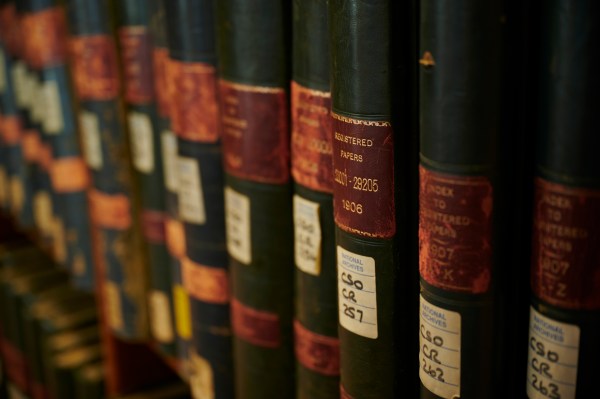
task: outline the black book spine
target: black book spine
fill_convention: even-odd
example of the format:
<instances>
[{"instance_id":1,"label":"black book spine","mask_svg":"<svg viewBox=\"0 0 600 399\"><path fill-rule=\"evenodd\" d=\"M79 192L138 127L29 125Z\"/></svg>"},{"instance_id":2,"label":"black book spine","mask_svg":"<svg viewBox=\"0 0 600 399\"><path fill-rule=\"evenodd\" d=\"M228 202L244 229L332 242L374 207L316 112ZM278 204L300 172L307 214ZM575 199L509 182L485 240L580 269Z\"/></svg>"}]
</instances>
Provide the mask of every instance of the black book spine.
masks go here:
<instances>
[{"instance_id":1,"label":"black book spine","mask_svg":"<svg viewBox=\"0 0 600 399\"><path fill-rule=\"evenodd\" d=\"M150 22L153 10L148 3L140 0L127 0L118 2L118 31L117 36L119 41L126 108L131 148L132 164L140 189L141 199L140 220L147 246L150 271L150 289L148 295L149 316L152 336L164 353L173 357L176 353L172 305L172 287L171 266L166 243L165 225L166 221L164 187L163 162L161 155L160 128L159 115L157 111L154 81L153 50Z\"/></svg>"},{"instance_id":2,"label":"black book spine","mask_svg":"<svg viewBox=\"0 0 600 399\"><path fill-rule=\"evenodd\" d=\"M181 26L176 21L176 16L169 17L174 10L172 3L165 0L160 0L156 3L157 11L154 24L156 33L155 38L154 60L155 72L155 85L157 93L157 103L161 126L161 147L164 170L164 188L168 218L166 232L167 245L170 257L173 289L173 300L177 341L177 354L179 362L179 372L187 381L191 372L190 361L190 356L192 345L192 328L190 304L190 298L183 285L182 272L182 262L186 255L186 241L184 229L179 213L179 187L177 170L178 150L178 141L172 127L172 120L176 115L176 102L171 99L176 97L175 82L176 61L172 61L170 54L173 50L179 47L178 42L181 35Z\"/></svg>"},{"instance_id":3,"label":"black book spine","mask_svg":"<svg viewBox=\"0 0 600 399\"><path fill-rule=\"evenodd\" d=\"M219 82L225 179L225 206L227 241L232 278L232 322L234 334L234 349L236 392L239 398L294 397L295 385L293 342L293 254L292 193L289 164L289 103L287 90L289 86L289 46L290 12L288 2L273 0L250 2L235 0L215 1L218 54Z\"/></svg>"},{"instance_id":4,"label":"black book spine","mask_svg":"<svg viewBox=\"0 0 600 399\"><path fill-rule=\"evenodd\" d=\"M129 147L119 95L121 87L116 46L112 32L113 28L110 16L112 12L111 2L72 0L67 3L68 17L71 37L69 42L74 83L80 106L78 118L82 136L83 149L92 180L89 197L94 243L97 255L97 268L101 273L103 295L105 299L108 324L116 335L125 339L146 339L148 334L146 295L148 279L147 261L139 218L136 213L140 202L139 191L135 189Z\"/></svg>"},{"instance_id":5,"label":"black book spine","mask_svg":"<svg viewBox=\"0 0 600 399\"><path fill-rule=\"evenodd\" d=\"M600 138L594 131L595 120L600 104L597 93L600 88L600 78L596 72L600 66L596 53L600 43L600 4L593 1L552 0L544 3L539 37L540 63L536 70L539 74L538 109L536 136L536 171L535 175L531 281L533 295L530 313L528 352L527 394L531 399L555 397L566 398L584 398L593 396L597 385L595 359L600 351L598 332L600 328L600 291L597 277L600 272L600 166L597 153Z\"/></svg>"},{"instance_id":6,"label":"black book spine","mask_svg":"<svg viewBox=\"0 0 600 399\"><path fill-rule=\"evenodd\" d=\"M501 377L497 369L502 347L500 297L504 264L511 258L511 249L507 242L510 232L507 226L513 216L503 187L499 182L510 170L500 170L505 154L500 152L503 21L502 1L481 2L466 0L452 5L431 1L420 2L420 100L421 140L419 234L419 269L421 277L421 289L419 319L420 348L419 361L422 398L470 398L495 397Z\"/></svg>"},{"instance_id":7,"label":"black book spine","mask_svg":"<svg viewBox=\"0 0 600 399\"><path fill-rule=\"evenodd\" d=\"M340 394L339 383L339 354L335 240L335 228L333 218L333 176L332 165L331 100L329 80L329 61L328 0L312 0L308 1L294 1L292 10L293 32L291 106L292 131L291 142L291 155L292 175L295 183L293 200L295 256L295 284L296 306L294 326L297 367L297 398L338 398Z\"/></svg>"},{"instance_id":8,"label":"black book spine","mask_svg":"<svg viewBox=\"0 0 600 399\"><path fill-rule=\"evenodd\" d=\"M341 376L340 390L342 398L370 398L406 396L414 395L415 380L410 353L416 345L416 336L406 328L415 312L409 293L415 290L409 277L412 263L417 259L411 250L415 224L409 216L410 193L408 187L412 173L416 173L415 165L409 162L415 139L411 119L414 111L409 77L411 54L411 41L415 36L408 34L413 10L405 2L406 10L399 14L400 5L386 0L345 2L330 0L330 25L333 163L333 208L336 231L337 274ZM392 111L397 106L404 111L399 115ZM406 28L407 33L396 30L398 26Z\"/></svg>"},{"instance_id":9,"label":"black book spine","mask_svg":"<svg viewBox=\"0 0 600 399\"><path fill-rule=\"evenodd\" d=\"M190 298L192 322L193 348L190 358L191 373L190 382L193 391L217 398L230 398L234 397L232 342L230 311L229 271L225 240L225 224L223 190L223 174L220 135L220 130L213 4L212 0L197 1L182 1L167 5L168 22L179 26L171 28L170 77L174 91L171 120L173 131L177 137L178 210L184 229L186 246L185 257L182 262L182 282Z\"/></svg>"}]
</instances>

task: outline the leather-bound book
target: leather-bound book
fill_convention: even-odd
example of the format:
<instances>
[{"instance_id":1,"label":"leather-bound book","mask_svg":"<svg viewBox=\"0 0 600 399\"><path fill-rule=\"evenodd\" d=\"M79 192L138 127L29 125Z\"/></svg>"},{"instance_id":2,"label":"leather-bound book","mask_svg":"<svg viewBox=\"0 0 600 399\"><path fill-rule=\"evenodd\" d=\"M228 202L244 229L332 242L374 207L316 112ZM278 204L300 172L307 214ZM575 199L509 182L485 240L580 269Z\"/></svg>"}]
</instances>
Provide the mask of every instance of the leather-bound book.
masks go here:
<instances>
[{"instance_id":1,"label":"leather-bound book","mask_svg":"<svg viewBox=\"0 0 600 399\"><path fill-rule=\"evenodd\" d=\"M600 107L600 78L596 72L599 66L596 50L600 45L600 6L594 1L552 0L544 3L539 11L542 17L537 46L540 52L540 61L536 69L539 82L536 122L536 142L531 270L532 300L531 304L528 349L527 394L530 399L555 397L566 398L585 398L594 396L597 383L595 359L600 352L600 344L597 337L600 326L600 228L600 162L596 152L600 139L594 128L596 115Z\"/></svg>"},{"instance_id":2,"label":"leather-bound book","mask_svg":"<svg viewBox=\"0 0 600 399\"><path fill-rule=\"evenodd\" d=\"M338 339L337 280L332 194L333 190L331 100L329 78L329 61L328 0L293 1L293 25L291 107L291 160L294 189L293 205L295 284L296 305L294 327L297 368L297 398L339 398L339 343Z\"/></svg>"},{"instance_id":3,"label":"leather-bound book","mask_svg":"<svg viewBox=\"0 0 600 399\"><path fill-rule=\"evenodd\" d=\"M241 398L293 397L295 393L293 338L293 243L292 192L289 159L290 134L288 88L289 84L289 31L291 27L289 2L274 0L250 2L235 0L215 1L220 104L225 182L225 218L232 287L231 310L234 344L236 394Z\"/></svg>"},{"instance_id":4,"label":"leather-bound book","mask_svg":"<svg viewBox=\"0 0 600 399\"><path fill-rule=\"evenodd\" d=\"M211 0L173 2L166 5L168 19L170 48L169 83L173 87L171 122L172 129L177 138L178 211L185 237L185 256L181 261L181 272L182 282L190 301L193 346L190 349L190 386L196 397L211 396L218 398L234 398L232 343L230 312L229 268L225 239L225 228L220 120L219 115L217 67L213 5Z\"/></svg>"},{"instance_id":5,"label":"leather-bound book","mask_svg":"<svg viewBox=\"0 0 600 399\"><path fill-rule=\"evenodd\" d=\"M131 158L141 195L141 208L138 212L145 239L150 269L150 289L148 293L149 317L152 336L162 352L169 356L175 356L175 336L173 326L171 266L166 243L165 225L166 221L163 164L155 87L152 35L150 24L153 9L148 2L137 0L126 0L117 3L118 19L118 28L117 37L119 42L126 109L131 149Z\"/></svg>"}]
</instances>

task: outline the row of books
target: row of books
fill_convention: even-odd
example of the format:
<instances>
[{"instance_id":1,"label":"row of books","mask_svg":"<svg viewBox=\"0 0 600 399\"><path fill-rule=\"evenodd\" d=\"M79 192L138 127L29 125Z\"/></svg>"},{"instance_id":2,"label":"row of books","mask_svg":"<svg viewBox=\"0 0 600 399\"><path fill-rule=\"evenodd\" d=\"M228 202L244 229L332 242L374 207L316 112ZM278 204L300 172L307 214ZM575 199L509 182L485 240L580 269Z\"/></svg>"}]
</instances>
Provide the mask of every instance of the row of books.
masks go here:
<instances>
[{"instance_id":1,"label":"row of books","mask_svg":"<svg viewBox=\"0 0 600 399\"><path fill-rule=\"evenodd\" d=\"M394 397L453 398L527 397L531 399L588 397L593 390L594 357L600 353L595 337L600 327L599 234L600 165L595 155L600 139L592 133L592 117L599 107L595 52L600 40L599 8L590 0L549 0L537 10L533 1L335 0L179 0L65 0L3 1L0 10L0 95L1 129L0 204L24 230L35 229L38 242L70 271L76 286L97 293L102 309L100 326L110 335L107 381L109 395L123 393L132 356L119 349L131 345L141 351L149 340L187 381L195 398L390 398Z\"/></svg>"}]
</instances>

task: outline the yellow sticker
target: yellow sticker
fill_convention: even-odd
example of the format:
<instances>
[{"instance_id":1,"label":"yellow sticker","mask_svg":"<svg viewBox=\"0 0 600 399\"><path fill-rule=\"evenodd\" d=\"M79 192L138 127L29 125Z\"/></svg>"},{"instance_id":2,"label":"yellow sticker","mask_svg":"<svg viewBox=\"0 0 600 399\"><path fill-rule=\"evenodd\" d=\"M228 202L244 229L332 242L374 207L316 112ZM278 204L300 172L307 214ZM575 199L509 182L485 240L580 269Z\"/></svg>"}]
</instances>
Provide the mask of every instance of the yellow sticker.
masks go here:
<instances>
[{"instance_id":1,"label":"yellow sticker","mask_svg":"<svg viewBox=\"0 0 600 399\"><path fill-rule=\"evenodd\" d=\"M179 285L174 285L173 290L175 313L177 335L184 340L191 339L192 334L191 319L191 314L189 297L183 286Z\"/></svg>"}]
</instances>

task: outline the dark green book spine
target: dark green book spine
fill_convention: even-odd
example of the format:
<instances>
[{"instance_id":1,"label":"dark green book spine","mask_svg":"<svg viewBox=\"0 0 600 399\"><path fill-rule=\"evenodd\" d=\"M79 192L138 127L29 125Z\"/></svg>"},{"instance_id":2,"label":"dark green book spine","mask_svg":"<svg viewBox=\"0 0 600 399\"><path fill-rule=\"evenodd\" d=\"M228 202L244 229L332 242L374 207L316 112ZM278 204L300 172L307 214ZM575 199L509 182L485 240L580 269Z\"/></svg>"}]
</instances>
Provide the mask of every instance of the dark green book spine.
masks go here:
<instances>
[{"instance_id":1,"label":"dark green book spine","mask_svg":"<svg viewBox=\"0 0 600 399\"><path fill-rule=\"evenodd\" d=\"M293 200L294 230L295 289L296 305L294 326L297 367L297 398L338 398L340 394L339 383L339 351L337 297L337 276L335 258L335 230L333 218L333 175L332 166L331 101L329 78L329 61L328 0L293 1L293 34L291 108L292 131L291 142L291 155L292 175L295 183Z\"/></svg>"},{"instance_id":2,"label":"dark green book spine","mask_svg":"<svg viewBox=\"0 0 600 399\"><path fill-rule=\"evenodd\" d=\"M193 342L190 358L191 373L190 384L197 394L221 398L234 398L232 343L230 316L229 268L225 240L225 224L223 190L223 173L220 138L220 130L213 4L212 0L171 2L167 6L170 41L170 83L173 87L171 122L173 131L177 137L177 149L178 210L185 236L185 256L182 261L181 268L183 286L190 297Z\"/></svg>"},{"instance_id":3,"label":"dark green book spine","mask_svg":"<svg viewBox=\"0 0 600 399\"><path fill-rule=\"evenodd\" d=\"M505 155L500 150L502 79L503 10L501 1L482 2L467 0L452 5L433 1L420 2L420 103L421 139L419 233L419 268L421 279L421 291L419 313L419 372L422 398L470 398L493 397L504 389L498 368L502 345L502 308L499 304L505 265L511 257L509 222L513 216L510 211L510 203L499 180L509 173L509 168L500 170Z\"/></svg>"},{"instance_id":4,"label":"dark green book spine","mask_svg":"<svg viewBox=\"0 0 600 399\"><path fill-rule=\"evenodd\" d=\"M222 137L225 174L225 207L227 242L232 278L232 324L234 332L234 349L236 392L240 398L291 397L295 395L295 366L293 348L293 251L292 196L289 165L289 47L290 11L288 2L273 0L251 2L227 0L215 2Z\"/></svg>"},{"instance_id":5,"label":"dark green book spine","mask_svg":"<svg viewBox=\"0 0 600 399\"><path fill-rule=\"evenodd\" d=\"M410 33L412 10L407 1L400 4L385 0L367 2L330 0L330 24L333 172L333 209L336 228L337 277L341 377L340 389L342 398L368 398L413 396L415 383L412 349L416 347L416 336L407 327L415 313L410 295L415 289L409 276L416 257L413 253L414 220L408 215L412 196L409 190L410 177L417 172L414 163L410 163L415 141L412 119L414 114L413 93L409 80L410 62L416 62L416 57L411 54L411 41L415 38Z\"/></svg>"},{"instance_id":6,"label":"dark green book spine","mask_svg":"<svg viewBox=\"0 0 600 399\"><path fill-rule=\"evenodd\" d=\"M168 257L171 288L171 306L173 311L172 326L176 344L175 355L178 359L179 374L187 379L189 375L188 355L191 342L191 328L189 299L182 285L180 260L185 256L185 240L183 230L178 214L177 179L176 170L177 148L177 140L171 128L171 120L170 116L173 105L170 100L169 69L170 63L167 33L167 18L165 6L165 0L156 0L152 2L153 10L151 26L153 38L153 54L154 84L156 99L157 123L157 132L160 142L161 160L163 167L163 197L165 201L166 222L165 236L168 253Z\"/></svg>"},{"instance_id":7,"label":"dark green book spine","mask_svg":"<svg viewBox=\"0 0 600 399\"><path fill-rule=\"evenodd\" d=\"M600 351L598 332L600 328L600 293L597 276L600 272L600 165L597 152L600 140L594 128L600 101L598 94L600 83L597 71L600 65L595 54L600 44L600 5L592 1L553 0L545 3L540 11L542 16L539 39L540 63L536 69L539 79L539 94L536 136L536 160L531 277L533 295L530 316L528 351L527 394L531 399L552 397L569 398L586 398L592 396L597 384L595 359Z\"/></svg>"},{"instance_id":8,"label":"dark green book spine","mask_svg":"<svg viewBox=\"0 0 600 399\"><path fill-rule=\"evenodd\" d=\"M80 103L79 120L85 157L90 171L92 181L89 196L94 243L99 263L97 269L103 273L101 287L106 306L108 325L117 336L124 339L145 339L148 335L147 295L148 273L147 257L139 219L137 213L140 201L139 190L136 189L131 162L129 141L126 132L123 113L119 96L121 89L116 46L112 32L113 28L110 16L112 12L112 2L74 0L67 2L68 16L71 36L69 45L72 59L72 69L76 92Z\"/></svg>"},{"instance_id":9,"label":"dark green book spine","mask_svg":"<svg viewBox=\"0 0 600 399\"><path fill-rule=\"evenodd\" d=\"M171 267L166 244L165 223L166 222L163 165L161 150L160 134L154 82L153 50L150 23L152 8L146 2L139 0L118 1L119 28L118 33L120 49L122 72L124 79L124 96L127 107L127 115L131 148L132 162L141 193L141 212L139 216L146 241L150 266L150 276L151 288L148 295L149 316L152 336L164 353L170 356L175 355L175 337L173 326Z\"/></svg>"}]
</instances>

